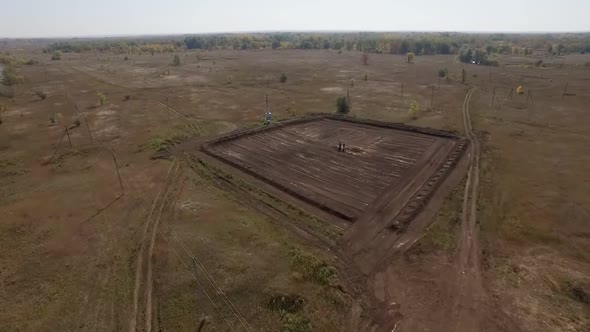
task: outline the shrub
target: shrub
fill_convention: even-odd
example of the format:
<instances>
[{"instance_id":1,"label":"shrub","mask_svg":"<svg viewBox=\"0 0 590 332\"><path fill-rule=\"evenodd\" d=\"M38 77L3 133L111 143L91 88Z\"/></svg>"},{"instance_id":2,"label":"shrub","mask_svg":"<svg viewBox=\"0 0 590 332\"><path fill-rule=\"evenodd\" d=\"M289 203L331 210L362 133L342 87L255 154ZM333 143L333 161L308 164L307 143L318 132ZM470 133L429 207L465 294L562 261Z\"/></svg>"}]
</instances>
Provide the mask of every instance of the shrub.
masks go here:
<instances>
[{"instance_id":1,"label":"shrub","mask_svg":"<svg viewBox=\"0 0 590 332\"><path fill-rule=\"evenodd\" d=\"M361 62L362 60L363 65L368 65L369 55L367 53L363 53L361 57Z\"/></svg>"},{"instance_id":2,"label":"shrub","mask_svg":"<svg viewBox=\"0 0 590 332\"><path fill-rule=\"evenodd\" d=\"M328 285L332 278L336 276L336 269L333 267L321 261L316 257L293 247L289 252L289 256L291 261L291 266L301 272L306 279L310 280L323 285Z\"/></svg>"},{"instance_id":3,"label":"shrub","mask_svg":"<svg viewBox=\"0 0 590 332\"><path fill-rule=\"evenodd\" d=\"M470 48L465 46L461 48L458 53L458 60L461 62L465 63L469 63L472 61L473 55L473 50Z\"/></svg>"},{"instance_id":4,"label":"shrub","mask_svg":"<svg viewBox=\"0 0 590 332\"><path fill-rule=\"evenodd\" d=\"M3 123L2 118L2 114L4 113L5 107L4 105L0 104L0 124L2 124Z\"/></svg>"},{"instance_id":5,"label":"shrub","mask_svg":"<svg viewBox=\"0 0 590 332\"><path fill-rule=\"evenodd\" d=\"M54 124L63 119L63 117L60 113L54 112L56 113L51 114L49 118L50 123Z\"/></svg>"},{"instance_id":6,"label":"shrub","mask_svg":"<svg viewBox=\"0 0 590 332\"><path fill-rule=\"evenodd\" d=\"M337 99L337 113L341 114L345 114L349 113L350 109L350 104L349 106L348 100L346 96L342 96Z\"/></svg>"},{"instance_id":7,"label":"shrub","mask_svg":"<svg viewBox=\"0 0 590 332\"><path fill-rule=\"evenodd\" d=\"M276 294L271 296L265 300L265 306L270 309L281 312L291 313L295 313L301 311L305 303L305 299L300 296L292 294L290 295L280 294Z\"/></svg>"},{"instance_id":8,"label":"shrub","mask_svg":"<svg viewBox=\"0 0 590 332\"><path fill-rule=\"evenodd\" d=\"M36 91L35 94L37 96L42 100L45 100L47 97L47 93L43 91Z\"/></svg>"},{"instance_id":9,"label":"shrub","mask_svg":"<svg viewBox=\"0 0 590 332\"><path fill-rule=\"evenodd\" d=\"M410 104L409 112L410 118L414 120L417 119L417 114L419 110L419 106L417 102L413 101Z\"/></svg>"},{"instance_id":10,"label":"shrub","mask_svg":"<svg viewBox=\"0 0 590 332\"><path fill-rule=\"evenodd\" d=\"M283 317L283 325L280 332L312 332L312 327L311 322L306 318L296 314L287 313Z\"/></svg>"},{"instance_id":11,"label":"shrub","mask_svg":"<svg viewBox=\"0 0 590 332\"><path fill-rule=\"evenodd\" d=\"M287 81L287 77L286 73L282 73L280 77L280 81L281 83L285 83Z\"/></svg>"},{"instance_id":12,"label":"shrub","mask_svg":"<svg viewBox=\"0 0 590 332\"><path fill-rule=\"evenodd\" d=\"M415 55L413 52L408 52L406 55L406 62L408 63L412 63L414 61Z\"/></svg>"},{"instance_id":13,"label":"shrub","mask_svg":"<svg viewBox=\"0 0 590 332\"><path fill-rule=\"evenodd\" d=\"M444 78L448 76L448 69L446 68L442 68L444 69L439 69L438 74L439 77Z\"/></svg>"},{"instance_id":14,"label":"shrub","mask_svg":"<svg viewBox=\"0 0 590 332\"><path fill-rule=\"evenodd\" d=\"M99 101L100 106L104 106L105 105L107 100L107 96L103 93L101 92L97 92L97 96Z\"/></svg>"},{"instance_id":15,"label":"shrub","mask_svg":"<svg viewBox=\"0 0 590 332\"><path fill-rule=\"evenodd\" d=\"M368 75L366 72L363 77L364 82L365 81L368 81Z\"/></svg>"},{"instance_id":16,"label":"shrub","mask_svg":"<svg viewBox=\"0 0 590 332\"><path fill-rule=\"evenodd\" d=\"M6 65L2 74L2 84L8 86L12 86L23 83L24 79L23 78L16 75L16 73L11 65Z\"/></svg>"},{"instance_id":17,"label":"shrub","mask_svg":"<svg viewBox=\"0 0 590 332\"><path fill-rule=\"evenodd\" d=\"M181 60L179 56L178 55L174 55L173 61L173 65L176 66L180 66L181 64Z\"/></svg>"},{"instance_id":18,"label":"shrub","mask_svg":"<svg viewBox=\"0 0 590 332\"><path fill-rule=\"evenodd\" d=\"M60 51L55 51L51 58L51 60L61 60L62 58L62 52Z\"/></svg>"},{"instance_id":19,"label":"shrub","mask_svg":"<svg viewBox=\"0 0 590 332\"><path fill-rule=\"evenodd\" d=\"M128 55L127 57L126 55L124 58L124 61L128 61L129 59Z\"/></svg>"},{"instance_id":20,"label":"shrub","mask_svg":"<svg viewBox=\"0 0 590 332\"><path fill-rule=\"evenodd\" d=\"M524 94L524 88L522 86L518 86L516 90L517 94L521 95Z\"/></svg>"},{"instance_id":21,"label":"shrub","mask_svg":"<svg viewBox=\"0 0 590 332\"><path fill-rule=\"evenodd\" d=\"M25 64L26 65L35 65L39 63L38 61L33 59L30 59L26 61Z\"/></svg>"}]
</instances>

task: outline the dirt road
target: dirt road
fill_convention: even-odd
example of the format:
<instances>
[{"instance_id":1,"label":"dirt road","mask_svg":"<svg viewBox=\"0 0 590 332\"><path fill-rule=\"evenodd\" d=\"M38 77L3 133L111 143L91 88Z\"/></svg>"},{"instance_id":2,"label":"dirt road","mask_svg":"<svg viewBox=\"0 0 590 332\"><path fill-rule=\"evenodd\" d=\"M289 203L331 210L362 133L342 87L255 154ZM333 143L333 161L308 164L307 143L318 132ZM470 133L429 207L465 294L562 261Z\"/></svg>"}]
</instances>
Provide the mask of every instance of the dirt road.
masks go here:
<instances>
[{"instance_id":1,"label":"dirt road","mask_svg":"<svg viewBox=\"0 0 590 332\"><path fill-rule=\"evenodd\" d=\"M479 257L479 250L477 220L477 204L479 180L480 145L473 131L470 115L469 106L472 95L477 88L473 87L468 92L463 103L463 121L466 135L471 141L469 154L470 162L463 200L461 236L456 264L456 271L458 275L456 280L457 294L453 307L453 316L456 323L455 331L475 331L479 330L481 319L481 305L484 292L482 285Z\"/></svg>"}]
</instances>

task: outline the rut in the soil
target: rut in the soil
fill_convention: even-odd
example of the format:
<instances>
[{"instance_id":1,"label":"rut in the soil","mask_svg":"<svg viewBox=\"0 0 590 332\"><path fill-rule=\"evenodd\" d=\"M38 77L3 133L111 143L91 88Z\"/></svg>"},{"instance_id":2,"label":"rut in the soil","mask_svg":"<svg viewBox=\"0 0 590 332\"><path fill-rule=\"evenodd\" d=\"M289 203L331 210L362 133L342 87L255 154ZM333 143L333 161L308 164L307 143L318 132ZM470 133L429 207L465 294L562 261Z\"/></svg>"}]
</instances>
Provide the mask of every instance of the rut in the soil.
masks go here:
<instances>
[{"instance_id":1,"label":"rut in the soil","mask_svg":"<svg viewBox=\"0 0 590 332\"><path fill-rule=\"evenodd\" d=\"M477 217L477 204L479 185L479 171L480 145L473 131L469 108L471 98L476 88L470 89L466 96L463 106L463 120L466 134L471 141L469 154L470 164L463 199L461 237L457 262L457 291L453 309L453 316L455 320L455 330L460 331L479 331L481 320L481 303L485 295L482 284L479 262L479 251Z\"/></svg>"},{"instance_id":2,"label":"rut in the soil","mask_svg":"<svg viewBox=\"0 0 590 332\"><path fill-rule=\"evenodd\" d=\"M156 215L155 214L156 219L153 224L151 238L147 257L146 288L146 293L145 298L146 298L145 321L146 331L151 332L152 328L153 298L153 255L158 227L161 220L164 207L168 201L170 195L174 190L174 185L182 175L182 172L179 173L180 166L180 162L178 162L172 176L169 178L172 180L165 184L167 187L166 192L161 202L160 206Z\"/></svg>"},{"instance_id":3,"label":"rut in the soil","mask_svg":"<svg viewBox=\"0 0 590 332\"><path fill-rule=\"evenodd\" d=\"M135 275L135 280L133 296L133 306L129 326L129 331L135 331L137 327L137 321L139 297L143 273L143 262L146 243L146 239L152 220L159 220L156 210L157 204L162 193L168 186L169 181L173 178L172 170L173 170L176 163L173 162L169 169L164 182L162 185L150 207L142 233L141 244L137 257Z\"/></svg>"}]
</instances>

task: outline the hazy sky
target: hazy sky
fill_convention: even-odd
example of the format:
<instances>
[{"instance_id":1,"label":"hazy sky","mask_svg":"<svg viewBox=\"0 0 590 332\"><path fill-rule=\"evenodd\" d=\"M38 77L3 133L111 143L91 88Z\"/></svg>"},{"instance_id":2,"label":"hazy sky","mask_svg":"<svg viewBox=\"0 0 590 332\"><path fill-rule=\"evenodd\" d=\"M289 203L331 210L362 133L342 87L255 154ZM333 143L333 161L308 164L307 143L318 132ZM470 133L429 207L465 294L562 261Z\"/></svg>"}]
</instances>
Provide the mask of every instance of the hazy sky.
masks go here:
<instances>
[{"instance_id":1,"label":"hazy sky","mask_svg":"<svg viewBox=\"0 0 590 332\"><path fill-rule=\"evenodd\" d=\"M460 31L525 31L529 32L562 31L590 31L590 0L493 0L483 1L449 0L277 0L63 0L0 0L0 37L40 37L183 33L294 30L369 30Z\"/></svg>"}]
</instances>

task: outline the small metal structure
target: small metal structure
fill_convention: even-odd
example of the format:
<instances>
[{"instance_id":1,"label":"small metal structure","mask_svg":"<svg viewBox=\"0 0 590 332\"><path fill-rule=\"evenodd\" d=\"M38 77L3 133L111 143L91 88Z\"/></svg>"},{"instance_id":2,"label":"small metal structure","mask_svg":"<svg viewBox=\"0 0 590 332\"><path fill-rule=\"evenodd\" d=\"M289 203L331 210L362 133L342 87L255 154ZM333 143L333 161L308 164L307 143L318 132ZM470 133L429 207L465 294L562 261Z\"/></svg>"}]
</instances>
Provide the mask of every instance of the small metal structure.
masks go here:
<instances>
[{"instance_id":1,"label":"small metal structure","mask_svg":"<svg viewBox=\"0 0 590 332\"><path fill-rule=\"evenodd\" d=\"M272 113L270 111L266 111L268 112L265 112L264 119L264 125L269 125L271 123L272 119Z\"/></svg>"},{"instance_id":2,"label":"small metal structure","mask_svg":"<svg viewBox=\"0 0 590 332\"><path fill-rule=\"evenodd\" d=\"M265 99L265 112L263 120L264 124L264 125L268 125L271 123L272 119L272 112L271 114L268 98L268 94L266 94Z\"/></svg>"}]
</instances>

